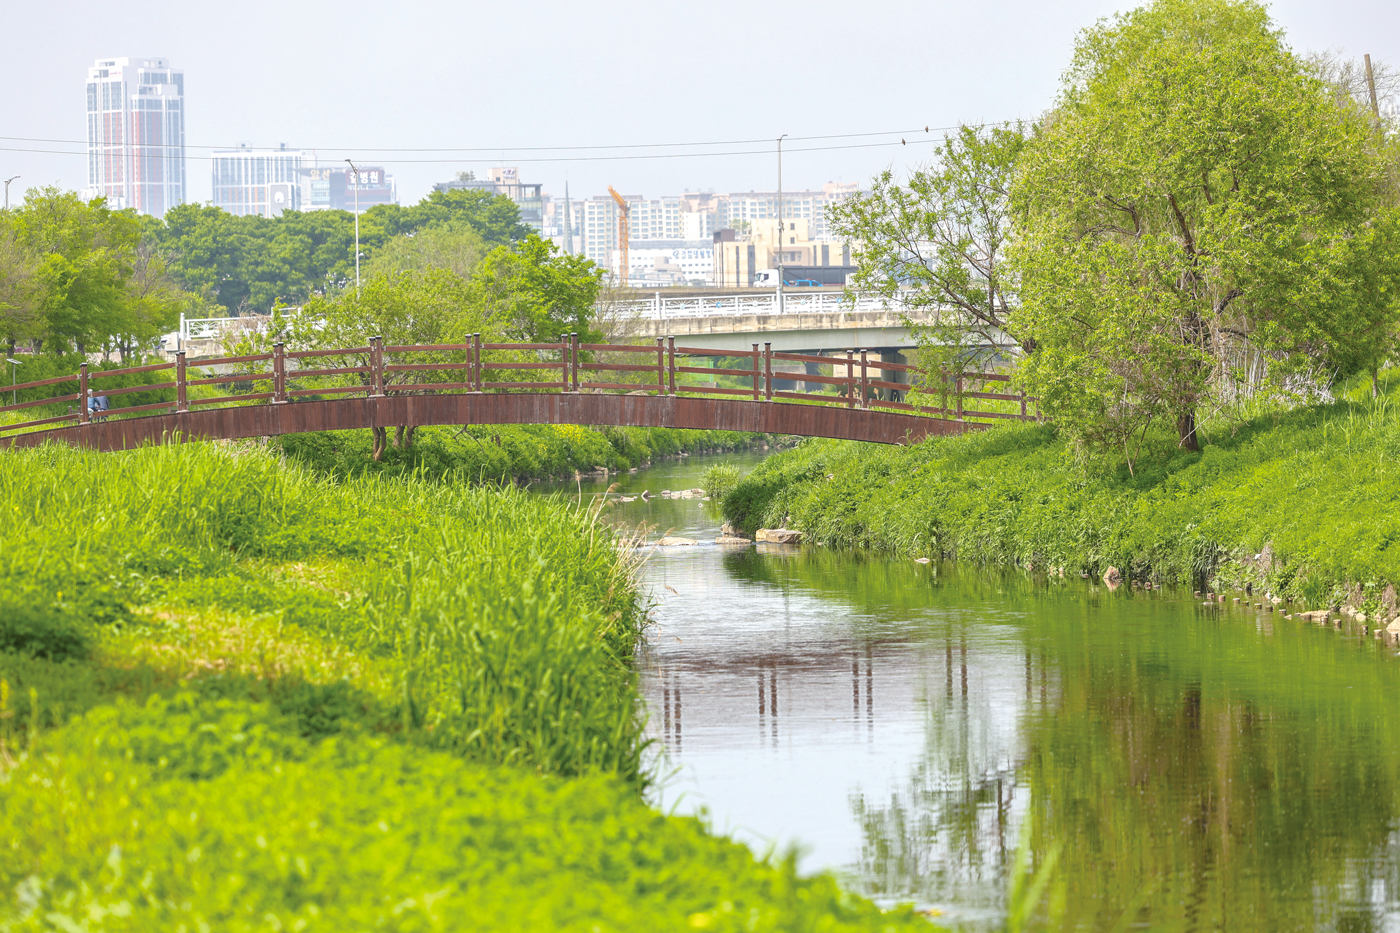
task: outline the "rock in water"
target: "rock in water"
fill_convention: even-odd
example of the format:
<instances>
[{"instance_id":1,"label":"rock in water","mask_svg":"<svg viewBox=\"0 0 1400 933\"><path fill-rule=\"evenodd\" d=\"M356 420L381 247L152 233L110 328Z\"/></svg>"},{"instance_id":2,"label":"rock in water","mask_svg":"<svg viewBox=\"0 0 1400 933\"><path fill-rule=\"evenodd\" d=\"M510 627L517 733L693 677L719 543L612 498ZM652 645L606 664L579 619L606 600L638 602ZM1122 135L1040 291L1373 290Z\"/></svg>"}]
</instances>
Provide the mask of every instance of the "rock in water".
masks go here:
<instances>
[{"instance_id":1,"label":"rock in water","mask_svg":"<svg viewBox=\"0 0 1400 933\"><path fill-rule=\"evenodd\" d=\"M754 543L752 540L741 537L727 535L723 535L715 539L714 543L718 545L735 546L748 546Z\"/></svg>"},{"instance_id":2,"label":"rock in water","mask_svg":"<svg viewBox=\"0 0 1400 933\"><path fill-rule=\"evenodd\" d=\"M1121 573L1116 567L1111 566L1104 572L1103 580L1106 585L1113 586L1121 585L1123 579Z\"/></svg>"},{"instance_id":3,"label":"rock in water","mask_svg":"<svg viewBox=\"0 0 1400 933\"><path fill-rule=\"evenodd\" d=\"M777 529L759 529L755 536L755 541L781 544L794 544L801 543L804 534L797 530L779 528Z\"/></svg>"},{"instance_id":4,"label":"rock in water","mask_svg":"<svg viewBox=\"0 0 1400 933\"><path fill-rule=\"evenodd\" d=\"M672 536L668 535L663 537L656 542L658 546L684 546L695 545L697 542L693 539L677 536Z\"/></svg>"}]
</instances>

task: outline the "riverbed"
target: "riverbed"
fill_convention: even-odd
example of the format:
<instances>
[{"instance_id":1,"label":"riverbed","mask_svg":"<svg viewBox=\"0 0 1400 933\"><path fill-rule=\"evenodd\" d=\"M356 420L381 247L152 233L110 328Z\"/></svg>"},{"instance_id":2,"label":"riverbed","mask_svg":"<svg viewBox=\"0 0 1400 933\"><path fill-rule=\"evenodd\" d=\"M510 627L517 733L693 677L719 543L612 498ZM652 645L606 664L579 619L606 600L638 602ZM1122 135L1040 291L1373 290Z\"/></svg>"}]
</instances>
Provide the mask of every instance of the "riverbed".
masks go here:
<instances>
[{"instance_id":1,"label":"riverbed","mask_svg":"<svg viewBox=\"0 0 1400 933\"><path fill-rule=\"evenodd\" d=\"M803 870L834 869L849 887L882 903L911 902L944 912L940 922L959 929L991 930L1003 923L1022 859L1021 883L1048 864L1040 915L1061 930L1400 930L1400 667L1394 651L1371 639L1231 604L1207 606L1189 591L1110 590L1095 581L996 571L815 547L713 545L721 520L713 502L658 498L662 490L695 487L708 464L728 461L749 470L760 453L670 461L634 474L570 485L589 497L618 482L614 496L653 495L608 508L610 520L655 539L668 532L701 544L651 549L642 573L655 621L638 659L660 781L655 800L665 812L696 813L759 851L796 852Z\"/></svg>"}]
</instances>

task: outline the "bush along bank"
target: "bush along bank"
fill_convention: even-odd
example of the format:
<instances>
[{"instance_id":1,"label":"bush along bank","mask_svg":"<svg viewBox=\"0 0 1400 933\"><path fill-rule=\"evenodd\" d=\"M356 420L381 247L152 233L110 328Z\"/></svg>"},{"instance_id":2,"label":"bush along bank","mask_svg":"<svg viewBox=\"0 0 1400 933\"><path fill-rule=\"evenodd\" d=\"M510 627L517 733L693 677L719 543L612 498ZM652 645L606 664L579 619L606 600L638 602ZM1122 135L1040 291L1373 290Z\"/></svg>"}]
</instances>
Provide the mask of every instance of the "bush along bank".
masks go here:
<instances>
[{"instance_id":1,"label":"bush along bank","mask_svg":"<svg viewBox=\"0 0 1400 933\"><path fill-rule=\"evenodd\" d=\"M886 913L840 892L830 877L798 878L791 861L761 859L694 820L662 817L646 805L642 731L631 659L643 622L627 556L593 512L515 489L372 474L335 483L253 446L189 444L103 455L55 446L0 454L0 836L0 930L162 930L195 929L887 930L924 926L910 910Z\"/></svg>"},{"instance_id":2,"label":"bush along bank","mask_svg":"<svg viewBox=\"0 0 1400 933\"><path fill-rule=\"evenodd\" d=\"M1400 452L1400 410L1386 396L1376 402L1343 402L1260 416L1229 430L1213 431L1203 453L1183 453L1166 437L1151 441L1133 468L1091 469L1078 462L1049 425L1016 425L899 448L831 441L809 441L760 463L723 501L725 516L744 530L784 526L801 529L809 541L831 546L879 548L920 557L953 559L1099 577L1114 566L1128 582L1246 590L1261 600L1284 600L1316 609L1342 609L1377 629L1395 621L1400 565L1400 477L1394 467Z\"/></svg>"},{"instance_id":3,"label":"bush along bank","mask_svg":"<svg viewBox=\"0 0 1400 933\"><path fill-rule=\"evenodd\" d=\"M769 443L766 435L735 432L633 427L590 427L574 425L476 425L461 427L423 427L415 430L407 446L400 437L377 462L371 458L373 439L368 429L289 435L276 439L273 443L290 458L324 474L342 477L371 473L441 477L451 473L487 481L568 478L578 473L627 472L668 456L738 450Z\"/></svg>"}]
</instances>

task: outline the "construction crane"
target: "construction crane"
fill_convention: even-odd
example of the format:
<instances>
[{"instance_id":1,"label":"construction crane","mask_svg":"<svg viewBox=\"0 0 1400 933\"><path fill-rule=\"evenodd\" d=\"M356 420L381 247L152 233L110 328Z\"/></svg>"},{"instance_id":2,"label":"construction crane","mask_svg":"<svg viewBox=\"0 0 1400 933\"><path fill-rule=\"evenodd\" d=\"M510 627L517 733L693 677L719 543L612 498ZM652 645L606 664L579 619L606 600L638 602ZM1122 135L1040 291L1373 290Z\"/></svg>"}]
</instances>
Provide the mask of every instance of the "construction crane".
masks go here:
<instances>
[{"instance_id":1,"label":"construction crane","mask_svg":"<svg viewBox=\"0 0 1400 933\"><path fill-rule=\"evenodd\" d=\"M618 239L620 244L621 262L621 285L627 288L629 268L630 212L630 206L624 199L612 186L608 186L608 191L619 206Z\"/></svg>"}]
</instances>

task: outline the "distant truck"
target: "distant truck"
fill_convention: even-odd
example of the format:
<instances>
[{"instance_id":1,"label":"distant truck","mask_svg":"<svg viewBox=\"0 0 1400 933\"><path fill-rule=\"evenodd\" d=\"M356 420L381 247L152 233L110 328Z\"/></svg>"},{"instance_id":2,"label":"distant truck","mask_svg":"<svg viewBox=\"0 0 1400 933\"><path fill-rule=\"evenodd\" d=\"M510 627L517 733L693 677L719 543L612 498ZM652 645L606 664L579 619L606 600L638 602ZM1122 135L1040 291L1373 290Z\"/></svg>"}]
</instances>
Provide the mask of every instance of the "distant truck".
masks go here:
<instances>
[{"instance_id":1,"label":"distant truck","mask_svg":"<svg viewBox=\"0 0 1400 933\"><path fill-rule=\"evenodd\" d=\"M782 269L784 287L805 287L844 286L849 276L855 272L856 266L786 266ZM778 283L778 269L762 269L754 274L753 287L776 287Z\"/></svg>"}]
</instances>

